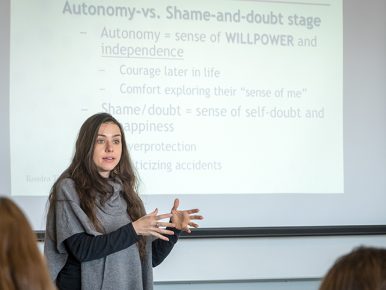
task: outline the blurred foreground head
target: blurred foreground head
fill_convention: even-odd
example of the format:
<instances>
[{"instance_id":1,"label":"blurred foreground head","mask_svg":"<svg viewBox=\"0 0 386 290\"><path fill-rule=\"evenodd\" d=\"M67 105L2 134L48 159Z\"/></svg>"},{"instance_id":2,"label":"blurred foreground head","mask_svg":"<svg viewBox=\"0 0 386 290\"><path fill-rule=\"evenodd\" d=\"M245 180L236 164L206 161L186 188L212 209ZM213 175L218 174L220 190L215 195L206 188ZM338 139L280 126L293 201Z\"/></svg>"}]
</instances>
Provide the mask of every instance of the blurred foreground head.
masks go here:
<instances>
[{"instance_id":1,"label":"blurred foreground head","mask_svg":"<svg viewBox=\"0 0 386 290\"><path fill-rule=\"evenodd\" d=\"M322 282L319 290L386 290L386 249L365 247L360 247L345 255L339 258L328 272Z\"/></svg>"},{"instance_id":2,"label":"blurred foreground head","mask_svg":"<svg viewBox=\"0 0 386 290\"><path fill-rule=\"evenodd\" d=\"M4 197L0 197L0 290L38 290L55 289L50 279L44 258L38 248L36 237L28 221L23 213L15 203L9 199Z\"/></svg>"}]
</instances>

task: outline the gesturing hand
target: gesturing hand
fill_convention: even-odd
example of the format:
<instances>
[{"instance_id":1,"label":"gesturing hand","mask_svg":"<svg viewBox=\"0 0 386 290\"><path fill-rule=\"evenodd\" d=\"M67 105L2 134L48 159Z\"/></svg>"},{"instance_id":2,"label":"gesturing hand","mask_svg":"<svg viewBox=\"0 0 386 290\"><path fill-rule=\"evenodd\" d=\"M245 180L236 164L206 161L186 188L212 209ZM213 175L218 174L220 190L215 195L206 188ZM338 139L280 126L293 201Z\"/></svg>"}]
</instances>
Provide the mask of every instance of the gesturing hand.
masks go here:
<instances>
[{"instance_id":1,"label":"gesturing hand","mask_svg":"<svg viewBox=\"0 0 386 290\"><path fill-rule=\"evenodd\" d=\"M199 209L182 210L178 210L179 204L179 199L175 199L173 207L171 211L172 216L171 220L174 225L176 229L185 231L185 232L189 233L191 232L190 227L198 228L200 226L199 225L191 221L194 220L202 220L204 216L198 215L194 215L194 214L199 212Z\"/></svg>"},{"instance_id":2,"label":"gesturing hand","mask_svg":"<svg viewBox=\"0 0 386 290\"><path fill-rule=\"evenodd\" d=\"M167 214L162 214L158 215L158 209L155 209L154 211L140 218L132 223L135 231L136 231L137 235L149 236L150 235L154 236L163 240L168 241L169 239L163 235L173 235L174 233L173 231L167 230L163 227L175 227L174 223L164 222L159 221L171 217L172 215L171 213Z\"/></svg>"}]
</instances>

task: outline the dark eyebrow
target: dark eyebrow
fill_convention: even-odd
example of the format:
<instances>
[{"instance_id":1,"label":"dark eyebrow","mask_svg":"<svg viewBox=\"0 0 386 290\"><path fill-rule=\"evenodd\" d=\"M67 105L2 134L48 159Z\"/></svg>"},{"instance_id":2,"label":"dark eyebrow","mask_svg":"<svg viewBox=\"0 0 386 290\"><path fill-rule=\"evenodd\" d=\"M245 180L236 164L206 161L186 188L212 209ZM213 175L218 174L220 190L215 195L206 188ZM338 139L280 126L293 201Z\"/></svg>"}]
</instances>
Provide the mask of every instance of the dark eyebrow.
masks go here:
<instances>
[{"instance_id":1,"label":"dark eyebrow","mask_svg":"<svg viewBox=\"0 0 386 290\"><path fill-rule=\"evenodd\" d=\"M121 134L117 134L112 136L113 138L116 137L121 137ZM107 137L107 136L103 134L99 134L96 136Z\"/></svg>"}]
</instances>

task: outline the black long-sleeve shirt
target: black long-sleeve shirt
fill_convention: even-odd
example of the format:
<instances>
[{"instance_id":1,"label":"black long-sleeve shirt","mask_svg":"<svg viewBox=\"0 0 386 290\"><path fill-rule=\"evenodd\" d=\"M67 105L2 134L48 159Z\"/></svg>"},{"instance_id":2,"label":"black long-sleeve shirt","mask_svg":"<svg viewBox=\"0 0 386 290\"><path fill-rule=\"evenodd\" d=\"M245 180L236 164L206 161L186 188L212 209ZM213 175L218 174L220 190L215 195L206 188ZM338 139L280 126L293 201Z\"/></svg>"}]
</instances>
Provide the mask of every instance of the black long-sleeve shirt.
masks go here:
<instances>
[{"instance_id":1,"label":"black long-sleeve shirt","mask_svg":"<svg viewBox=\"0 0 386 290\"><path fill-rule=\"evenodd\" d=\"M74 290L81 289L81 263L97 259L99 259L122 250L134 244L138 241L138 236L133 227L132 223L130 223L108 234L95 236L84 233L79 233L67 238L64 242L66 248L69 254L67 261L65 265L58 275L56 283L60 290ZM169 241L157 239L152 242L152 264L154 268L161 263L168 255L177 241L181 231L171 228L167 229L174 231L175 235L168 235Z\"/></svg>"}]
</instances>

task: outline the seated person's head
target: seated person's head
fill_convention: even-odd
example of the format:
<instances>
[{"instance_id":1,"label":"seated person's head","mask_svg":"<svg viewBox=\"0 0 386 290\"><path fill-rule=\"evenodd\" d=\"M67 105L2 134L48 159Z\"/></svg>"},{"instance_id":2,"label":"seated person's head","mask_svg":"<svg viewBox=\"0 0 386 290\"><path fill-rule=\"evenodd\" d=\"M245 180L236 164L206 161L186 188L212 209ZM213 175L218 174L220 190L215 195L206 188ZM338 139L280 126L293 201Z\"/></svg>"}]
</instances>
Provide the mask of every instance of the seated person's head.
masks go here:
<instances>
[{"instance_id":1,"label":"seated person's head","mask_svg":"<svg viewBox=\"0 0 386 290\"><path fill-rule=\"evenodd\" d=\"M386 290L386 249L364 247L360 247L345 255L339 258L328 272L323 280L319 290Z\"/></svg>"},{"instance_id":2,"label":"seated person's head","mask_svg":"<svg viewBox=\"0 0 386 290\"><path fill-rule=\"evenodd\" d=\"M33 232L28 221L22 212L14 202L7 198L0 196L0 289L17 289L15 290L23 289L38 290L55 289L50 279L43 256L39 250L37 244L36 236Z\"/></svg>"}]
</instances>

